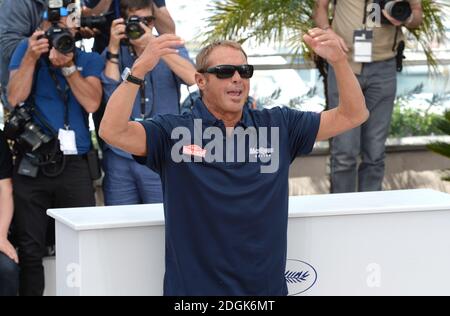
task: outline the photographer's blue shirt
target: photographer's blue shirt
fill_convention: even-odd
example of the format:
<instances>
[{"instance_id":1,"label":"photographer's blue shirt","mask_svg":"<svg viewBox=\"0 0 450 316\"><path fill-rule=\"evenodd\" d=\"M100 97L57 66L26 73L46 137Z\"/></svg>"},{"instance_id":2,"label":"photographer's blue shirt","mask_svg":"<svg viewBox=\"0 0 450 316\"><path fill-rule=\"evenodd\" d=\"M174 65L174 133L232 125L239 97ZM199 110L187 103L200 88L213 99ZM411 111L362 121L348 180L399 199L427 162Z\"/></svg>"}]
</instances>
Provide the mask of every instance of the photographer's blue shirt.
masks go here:
<instances>
[{"instance_id":1,"label":"photographer's blue shirt","mask_svg":"<svg viewBox=\"0 0 450 316\"><path fill-rule=\"evenodd\" d=\"M180 89L182 84L184 84L183 80L175 74L163 60L160 60L153 70L147 73L144 78L145 82L145 119L149 119L154 116L160 114L180 114L180 102L181 94ZM130 51L128 46L122 45L120 48L119 67L121 72L126 68L132 68L135 58ZM106 76L104 71L101 76L103 85L104 97L107 101L122 82L122 80L118 81L112 79ZM130 120L140 120L142 115L141 102L141 91L139 91L135 100ZM132 159L131 155L119 149L106 145L117 154L125 158ZM188 50L183 46L178 48L180 57L190 61ZM106 49L102 56L106 63Z\"/></svg>"},{"instance_id":2,"label":"photographer's blue shirt","mask_svg":"<svg viewBox=\"0 0 450 316\"><path fill-rule=\"evenodd\" d=\"M201 100L197 100L192 112L184 115L162 115L142 123L146 131L148 156L134 159L160 174L163 185L166 235L166 271L164 285L164 294L172 296L230 295L271 296L288 295L285 275L287 248L288 202L288 186L289 166L297 156L310 153L316 140L320 124L320 114L296 111L288 108L276 108L260 111L244 108L242 120L237 124L247 132L253 128L260 138L257 145L245 144L246 161L238 160L222 162L207 160L208 156L219 153L209 147L213 139L219 143L225 142L225 125L211 114ZM196 123L201 134L207 132L210 127L218 127L223 135L207 136L196 140L194 127ZM279 161L269 173L262 173L262 167L275 162L277 156ZM198 159L199 162L178 162L180 152L185 159ZM179 147L180 135L184 135L183 147ZM233 146L226 147L223 153L231 148L236 150L237 140ZM264 161L261 157L270 158L270 162ZM268 137L264 138L264 129Z\"/></svg>"},{"instance_id":3,"label":"photographer's blue shirt","mask_svg":"<svg viewBox=\"0 0 450 316\"><path fill-rule=\"evenodd\" d=\"M56 132L64 128L64 122L65 106L61 95L58 91L56 85L51 76L49 70L49 65L42 57L39 61L39 71L34 95L35 99L36 107L45 119ZM91 135L89 129L88 114L77 100L73 94L69 89L69 103L69 119L70 129L75 131L76 137L77 150L80 155L87 153L91 148ZM104 62L100 55L93 53L87 53L77 49L75 56L75 63L83 78L92 77L100 78L104 67ZM20 65L28 47L28 43L25 39L18 46L14 53L9 67L10 71L19 69ZM67 82L59 69L55 69L56 76L64 92ZM41 125L39 119L35 121Z\"/></svg>"}]
</instances>

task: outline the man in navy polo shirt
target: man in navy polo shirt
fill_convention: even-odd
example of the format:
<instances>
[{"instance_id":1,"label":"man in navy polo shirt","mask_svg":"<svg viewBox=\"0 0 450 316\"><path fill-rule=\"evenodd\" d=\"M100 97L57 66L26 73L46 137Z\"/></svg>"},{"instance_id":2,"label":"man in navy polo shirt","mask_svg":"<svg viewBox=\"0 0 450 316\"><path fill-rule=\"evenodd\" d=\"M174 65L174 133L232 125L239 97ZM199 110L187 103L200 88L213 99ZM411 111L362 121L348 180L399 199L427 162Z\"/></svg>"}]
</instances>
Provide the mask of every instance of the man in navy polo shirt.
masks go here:
<instances>
[{"instance_id":1,"label":"man in navy polo shirt","mask_svg":"<svg viewBox=\"0 0 450 316\"><path fill-rule=\"evenodd\" d=\"M9 101L11 105L17 106L25 102L24 108L34 106L32 113L34 124L39 125L45 134L59 140L60 148L55 140L49 147L39 147L40 157L46 159L38 164L33 160L29 160L30 155L36 155L35 151L18 146L19 151L13 176L15 212L15 225L19 249L20 275L20 295L42 295L44 290L44 275L42 259L46 251L47 229L49 222L46 210L52 208L81 207L95 206L94 190L86 156L92 147L88 121L88 113L93 113L98 109L102 96L102 88L100 78L104 65L102 58L96 53L86 53L76 48L65 55L49 45L49 40L42 36L49 27L49 21L44 21L41 30L37 31L26 41L21 42L13 55L10 66ZM66 11L60 10L61 17L58 27L66 27L67 17L63 17ZM36 165L40 165L38 171L32 174L31 170L36 170ZM73 34L76 30L70 29Z\"/></svg>"},{"instance_id":2,"label":"man in navy polo shirt","mask_svg":"<svg viewBox=\"0 0 450 316\"><path fill-rule=\"evenodd\" d=\"M141 80L157 63L161 56L177 53L174 47L183 43L174 35L164 35L151 41L146 50L136 62L126 80L116 91L110 100L100 130L101 136L109 143L135 155L137 159L159 174L163 184L166 227L166 272L164 284L164 295L287 295L285 272L287 247L288 199L288 176L290 164L297 156L310 153L316 140L324 140L362 124L369 116L360 87L335 36L330 35L319 29L312 29L304 38L317 54L328 60L336 69L341 95L341 104L337 109L317 114L281 108L259 111L251 110L244 106L248 96L253 67L247 64L247 56L238 43L226 41L215 43L204 48L197 57L196 81L203 98L196 103L192 114L159 116L150 121L140 123L128 121Z\"/></svg>"}]
</instances>

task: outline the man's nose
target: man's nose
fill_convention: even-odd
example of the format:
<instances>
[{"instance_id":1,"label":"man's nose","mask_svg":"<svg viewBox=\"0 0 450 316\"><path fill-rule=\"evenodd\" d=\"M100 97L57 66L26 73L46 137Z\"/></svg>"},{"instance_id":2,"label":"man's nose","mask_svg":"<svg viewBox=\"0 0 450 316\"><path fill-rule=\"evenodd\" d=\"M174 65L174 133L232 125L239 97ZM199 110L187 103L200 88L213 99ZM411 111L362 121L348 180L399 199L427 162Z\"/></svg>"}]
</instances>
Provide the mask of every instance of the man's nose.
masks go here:
<instances>
[{"instance_id":1,"label":"man's nose","mask_svg":"<svg viewBox=\"0 0 450 316\"><path fill-rule=\"evenodd\" d=\"M234 82L238 82L242 80L242 78L237 70L234 73L233 78L232 76L232 81Z\"/></svg>"}]
</instances>

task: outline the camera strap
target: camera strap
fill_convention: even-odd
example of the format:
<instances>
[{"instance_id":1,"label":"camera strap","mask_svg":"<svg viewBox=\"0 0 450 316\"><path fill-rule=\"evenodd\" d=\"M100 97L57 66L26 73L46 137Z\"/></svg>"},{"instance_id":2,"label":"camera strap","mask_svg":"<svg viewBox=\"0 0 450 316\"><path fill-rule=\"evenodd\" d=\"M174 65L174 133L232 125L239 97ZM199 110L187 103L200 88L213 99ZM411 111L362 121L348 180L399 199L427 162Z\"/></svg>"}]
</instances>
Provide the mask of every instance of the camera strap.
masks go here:
<instances>
[{"instance_id":1,"label":"camera strap","mask_svg":"<svg viewBox=\"0 0 450 316\"><path fill-rule=\"evenodd\" d=\"M141 117L138 119L143 121L147 118L151 117L154 109L155 92L155 88L153 79L152 72L150 72L149 77L150 77L150 81L153 91L153 101L151 106L150 113L147 114L146 107L147 100L146 91L147 86L145 78L144 77L144 82L140 87L140 103ZM135 62L137 58L137 55L133 47L130 45L128 47L130 54L133 58Z\"/></svg>"},{"instance_id":2,"label":"camera strap","mask_svg":"<svg viewBox=\"0 0 450 316\"><path fill-rule=\"evenodd\" d=\"M68 83L66 81L65 84L64 89L62 88L55 72L51 67L49 64L49 72L51 77L54 82L59 95L63 101L65 110L64 113L64 126L66 130L70 130L69 113L69 96L70 88Z\"/></svg>"}]
</instances>

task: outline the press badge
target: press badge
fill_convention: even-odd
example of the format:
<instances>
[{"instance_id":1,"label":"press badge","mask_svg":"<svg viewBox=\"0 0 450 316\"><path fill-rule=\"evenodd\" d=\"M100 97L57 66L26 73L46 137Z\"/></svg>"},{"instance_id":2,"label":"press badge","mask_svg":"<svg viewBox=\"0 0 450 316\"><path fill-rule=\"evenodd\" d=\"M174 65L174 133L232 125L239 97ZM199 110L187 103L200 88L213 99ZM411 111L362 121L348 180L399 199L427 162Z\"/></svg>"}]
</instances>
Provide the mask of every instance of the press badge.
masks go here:
<instances>
[{"instance_id":1,"label":"press badge","mask_svg":"<svg viewBox=\"0 0 450 316\"><path fill-rule=\"evenodd\" d=\"M373 31L363 30L358 30L354 32L354 62L359 63L368 63L372 62L373 42Z\"/></svg>"},{"instance_id":2,"label":"press badge","mask_svg":"<svg viewBox=\"0 0 450 316\"><path fill-rule=\"evenodd\" d=\"M64 154L65 155L77 155L78 153L76 143L75 131L71 130L60 129L59 132L58 138L60 142L60 149Z\"/></svg>"}]
</instances>

